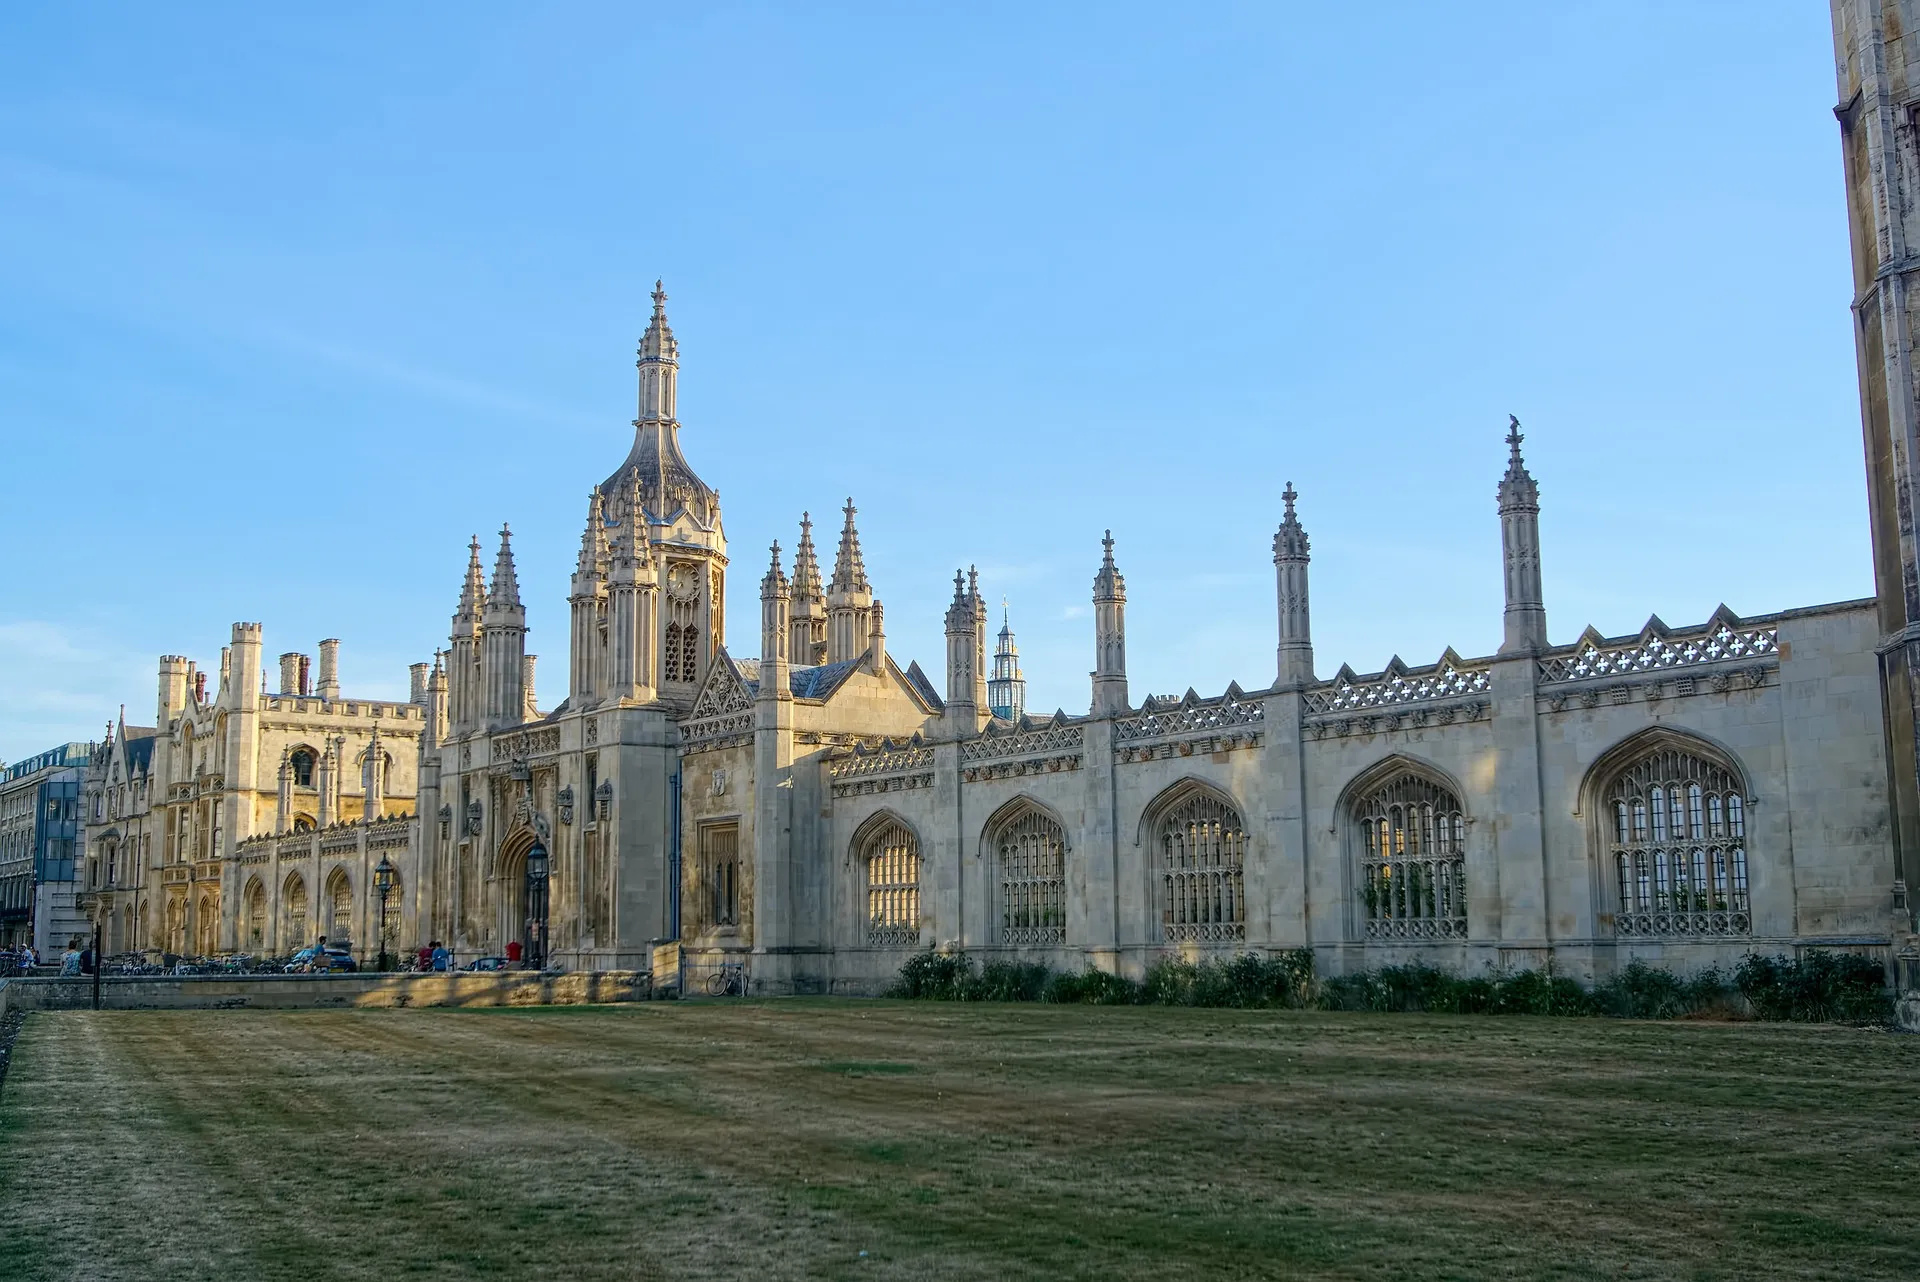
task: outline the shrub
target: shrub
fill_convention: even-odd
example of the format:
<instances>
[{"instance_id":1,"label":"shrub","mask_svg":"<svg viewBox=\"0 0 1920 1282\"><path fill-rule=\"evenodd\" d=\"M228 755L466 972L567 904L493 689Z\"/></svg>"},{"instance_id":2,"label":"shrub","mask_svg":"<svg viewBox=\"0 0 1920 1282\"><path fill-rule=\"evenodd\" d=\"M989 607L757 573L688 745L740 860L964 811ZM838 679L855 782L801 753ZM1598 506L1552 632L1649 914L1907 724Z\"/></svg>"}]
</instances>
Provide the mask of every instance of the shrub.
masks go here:
<instances>
[{"instance_id":1,"label":"shrub","mask_svg":"<svg viewBox=\"0 0 1920 1282\"><path fill-rule=\"evenodd\" d=\"M1681 1018L1707 1011L1732 1012L1735 991L1724 972L1714 965L1684 979L1665 969L1649 965L1637 959L1618 972L1599 982L1592 993L1599 1013L1620 1018L1655 1019Z\"/></svg>"},{"instance_id":2,"label":"shrub","mask_svg":"<svg viewBox=\"0 0 1920 1282\"><path fill-rule=\"evenodd\" d=\"M966 996L968 1000L991 1001L1040 1001L1046 992L1053 973L1043 963L996 961L988 962L970 986Z\"/></svg>"},{"instance_id":3,"label":"shrub","mask_svg":"<svg viewBox=\"0 0 1920 1282\"><path fill-rule=\"evenodd\" d=\"M1056 973L1048 983L1044 998L1047 1002L1110 1005L1136 1004L1143 1000L1143 986L1125 978L1089 967L1080 973Z\"/></svg>"},{"instance_id":4,"label":"shrub","mask_svg":"<svg viewBox=\"0 0 1920 1282\"><path fill-rule=\"evenodd\" d=\"M1882 963L1858 954L1834 954L1815 949L1796 959L1748 954L1735 970L1735 983L1758 1017L1765 1020L1790 1020L1868 1024L1890 1022L1893 1004Z\"/></svg>"},{"instance_id":5,"label":"shrub","mask_svg":"<svg viewBox=\"0 0 1920 1282\"><path fill-rule=\"evenodd\" d=\"M1222 960L1157 959L1140 983L1090 968L1078 973L1057 973L1036 962L991 961L977 975L965 954L919 953L905 963L888 996L925 999L1256 1008L1316 1006L1325 1010L1574 1016L1671 1019L1713 1010L1731 1013L1737 993L1761 1019L1889 1023L1893 1007L1881 963L1863 956L1811 951L1799 960L1748 955L1730 978L1715 966L1685 978L1637 960L1589 989L1549 968L1460 977L1420 961L1315 980L1311 949L1273 954L1245 953Z\"/></svg>"},{"instance_id":6,"label":"shrub","mask_svg":"<svg viewBox=\"0 0 1920 1282\"><path fill-rule=\"evenodd\" d=\"M914 955L903 965L895 982L885 993L891 997L931 1000L967 1000L974 979L971 961L963 954L947 954L928 950Z\"/></svg>"}]
</instances>

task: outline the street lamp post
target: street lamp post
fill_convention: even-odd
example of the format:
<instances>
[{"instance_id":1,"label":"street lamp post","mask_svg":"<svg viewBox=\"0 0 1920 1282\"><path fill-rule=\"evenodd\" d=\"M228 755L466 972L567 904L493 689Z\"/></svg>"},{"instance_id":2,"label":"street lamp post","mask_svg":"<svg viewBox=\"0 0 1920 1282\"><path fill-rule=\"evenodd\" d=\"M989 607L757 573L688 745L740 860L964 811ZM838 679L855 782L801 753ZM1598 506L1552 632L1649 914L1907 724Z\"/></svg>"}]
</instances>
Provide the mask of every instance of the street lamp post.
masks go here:
<instances>
[{"instance_id":1,"label":"street lamp post","mask_svg":"<svg viewBox=\"0 0 1920 1282\"><path fill-rule=\"evenodd\" d=\"M377 969L383 972L388 969L388 956L387 952L388 930L387 902L395 882L395 868L384 854L375 869L373 879L379 902L379 914L377 926L379 942L379 953Z\"/></svg>"},{"instance_id":2,"label":"street lamp post","mask_svg":"<svg viewBox=\"0 0 1920 1282\"><path fill-rule=\"evenodd\" d=\"M529 851L527 857L528 938L526 965L531 969L544 969L546 960L548 853L543 843L536 841Z\"/></svg>"}]
</instances>

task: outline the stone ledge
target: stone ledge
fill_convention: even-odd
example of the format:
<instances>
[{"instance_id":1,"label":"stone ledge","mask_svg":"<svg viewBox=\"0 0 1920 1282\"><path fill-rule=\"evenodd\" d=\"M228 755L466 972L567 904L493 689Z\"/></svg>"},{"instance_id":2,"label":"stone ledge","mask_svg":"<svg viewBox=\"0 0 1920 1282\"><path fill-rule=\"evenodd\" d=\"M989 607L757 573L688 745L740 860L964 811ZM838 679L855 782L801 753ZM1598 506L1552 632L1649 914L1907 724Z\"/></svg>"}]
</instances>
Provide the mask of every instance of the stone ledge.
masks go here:
<instances>
[{"instance_id":1,"label":"stone ledge","mask_svg":"<svg viewBox=\"0 0 1920 1282\"><path fill-rule=\"evenodd\" d=\"M646 1001L652 992L649 972L610 971L570 973L409 974L110 977L101 982L103 1010L225 1009L291 1009L573 1005ZM0 1009L48 1011L89 1009L92 1001L92 979L55 978L11 980L0 986Z\"/></svg>"}]
</instances>

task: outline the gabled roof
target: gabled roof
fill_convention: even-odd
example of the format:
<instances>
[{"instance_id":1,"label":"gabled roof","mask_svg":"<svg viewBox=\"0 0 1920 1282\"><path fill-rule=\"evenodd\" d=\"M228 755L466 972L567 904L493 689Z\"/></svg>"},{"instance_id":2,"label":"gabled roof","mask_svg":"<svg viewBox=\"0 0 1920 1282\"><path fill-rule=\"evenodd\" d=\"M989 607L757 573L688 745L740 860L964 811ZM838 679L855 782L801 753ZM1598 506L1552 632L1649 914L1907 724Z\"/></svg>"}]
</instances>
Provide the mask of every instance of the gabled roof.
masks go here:
<instances>
[{"instance_id":1,"label":"gabled roof","mask_svg":"<svg viewBox=\"0 0 1920 1282\"><path fill-rule=\"evenodd\" d=\"M831 664L792 668L789 673L789 690L795 698L822 701L829 700L863 664L864 657ZM944 711L944 703L916 662L903 671L888 655L888 667L929 714ZM761 661L749 658L729 661L752 696L757 697L760 686Z\"/></svg>"},{"instance_id":2,"label":"gabled roof","mask_svg":"<svg viewBox=\"0 0 1920 1282\"><path fill-rule=\"evenodd\" d=\"M828 699L861 664L860 658L834 663L790 670L790 686L794 697L819 700Z\"/></svg>"},{"instance_id":3,"label":"gabled roof","mask_svg":"<svg viewBox=\"0 0 1920 1282\"><path fill-rule=\"evenodd\" d=\"M157 728L126 726L122 744L129 774L144 773L150 768L153 751L158 735Z\"/></svg>"}]
</instances>

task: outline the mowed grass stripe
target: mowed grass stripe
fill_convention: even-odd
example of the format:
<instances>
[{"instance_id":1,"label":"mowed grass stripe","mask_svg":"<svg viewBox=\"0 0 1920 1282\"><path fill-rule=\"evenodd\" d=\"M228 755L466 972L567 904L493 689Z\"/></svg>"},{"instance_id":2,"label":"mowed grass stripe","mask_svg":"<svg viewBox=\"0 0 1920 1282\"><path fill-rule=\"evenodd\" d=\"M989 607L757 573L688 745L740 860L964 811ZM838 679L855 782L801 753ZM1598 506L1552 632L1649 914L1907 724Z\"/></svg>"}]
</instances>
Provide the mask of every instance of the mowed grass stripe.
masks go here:
<instances>
[{"instance_id":1,"label":"mowed grass stripe","mask_svg":"<svg viewBox=\"0 0 1920 1282\"><path fill-rule=\"evenodd\" d=\"M7 1151L37 1165L98 1143L92 1122L62 1126L35 1106L16 1114L23 1076L43 1086L42 1053L89 1057L127 1102L115 1138L140 1155L122 1177L158 1167L148 1190L119 1206L65 1184L67 1230L102 1216L103 1276L222 1275L217 1266L245 1258L252 1277L326 1276L482 1276L558 1269L569 1277L1556 1277L1903 1277L1920 1263L1899 1225L1920 1147L1900 1119L1916 1059L1909 1041L1854 1030L1294 1013L781 1002L554 1011L35 1016L0 1113ZM205 1189L228 1255L128 1246L129 1207L164 1202L183 1183ZM37 1276L72 1276L69 1257L6 1256ZM0 1195L37 1205L43 1194L0 1173Z\"/></svg>"}]
</instances>

